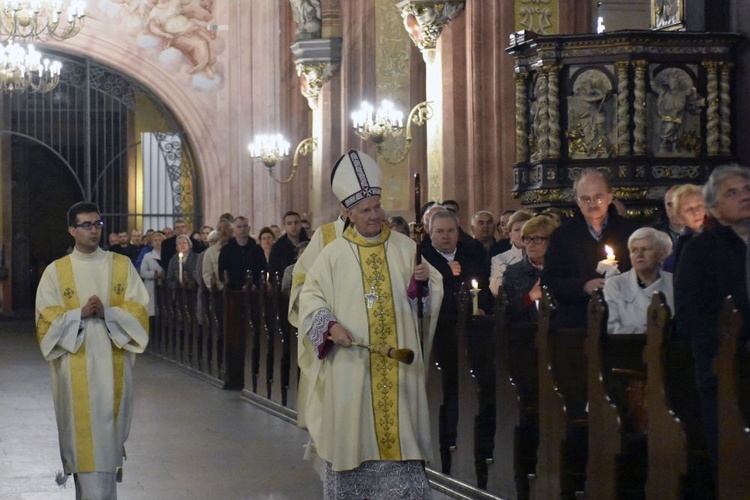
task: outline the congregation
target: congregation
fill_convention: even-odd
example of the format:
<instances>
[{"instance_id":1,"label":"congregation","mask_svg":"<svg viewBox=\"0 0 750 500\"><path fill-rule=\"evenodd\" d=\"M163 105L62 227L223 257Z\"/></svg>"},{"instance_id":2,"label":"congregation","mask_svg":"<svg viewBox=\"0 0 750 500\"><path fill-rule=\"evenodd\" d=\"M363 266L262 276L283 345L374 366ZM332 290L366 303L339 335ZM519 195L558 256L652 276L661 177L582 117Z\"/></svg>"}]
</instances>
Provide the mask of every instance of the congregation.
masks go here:
<instances>
[{"instance_id":1,"label":"congregation","mask_svg":"<svg viewBox=\"0 0 750 500\"><path fill-rule=\"evenodd\" d=\"M589 297L602 290L609 310L607 329L610 334L644 333L652 294L661 292L675 315L676 338L692 342L704 434L715 475L718 461L717 428L717 380L710 366L718 347L717 319L725 296L732 295L745 322L750 314L745 268L750 217L750 169L733 164L716 168L704 186L676 185L664 192L664 220L647 226L617 208L609 178L595 170L583 173L573 185L577 209L509 210L501 212L496 224L494 211L482 209L471 215L469 232L460 227L460 205L451 199L422 206L423 235L416 233L418 226L394 215L381 227L379 221L367 237L389 238L392 231L420 242L421 256L440 277L424 291L439 301L432 342L443 390L438 422L440 470L451 475L459 415L458 347L459 291L470 282L477 298L474 315L493 314L493 296L504 295L508 303L505 320L508 325L534 326L539 320L539 305L545 286L557 302L559 326L580 328L586 326ZM280 314L282 332L289 332L297 323L296 309L311 307L299 295L309 263L351 223L343 218L316 230L307 229L300 214L291 210L283 214L281 227L269 224L252 236L248 217L222 213L214 226L205 225L192 234L186 220L176 219L170 229L110 233L108 250L127 257L137 269L151 298L147 309L152 325L158 312L156 293L157 281L164 280L168 289L184 288L185 280L193 280L197 290L197 308L202 311L202 290L260 288L277 279L288 301L289 317ZM306 262L302 257L310 242L315 249ZM361 232L356 224L347 234L356 239ZM297 424L306 425L302 404ZM330 350L324 337L319 352ZM359 216L357 210L347 210L348 217ZM372 291L364 296L378 300L378 295ZM359 221L364 228L368 219ZM300 367L305 370L301 353Z\"/></svg>"}]
</instances>

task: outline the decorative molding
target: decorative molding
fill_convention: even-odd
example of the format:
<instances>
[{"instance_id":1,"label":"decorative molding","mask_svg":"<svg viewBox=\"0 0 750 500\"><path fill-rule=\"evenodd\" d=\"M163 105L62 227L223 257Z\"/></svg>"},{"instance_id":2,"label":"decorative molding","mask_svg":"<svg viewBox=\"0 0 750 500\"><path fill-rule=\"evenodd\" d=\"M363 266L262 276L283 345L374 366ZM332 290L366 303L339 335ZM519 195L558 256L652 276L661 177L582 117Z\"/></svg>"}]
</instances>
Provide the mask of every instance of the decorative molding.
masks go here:
<instances>
[{"instance_id":1,"label":"decorative molding","mask_svg":"<svg viewBox=\"0 0 750 500\"><path fill-rule=\"evenodd\" d=\"M443 30L450 22L461 14L465 7L466 0L402 0L396 6L401 12L404 27L413 42L423 53L436 49L437 42Z\"/></svg>"},{"instance_id":2,"label":"decorative molding","mask_svg":"<svg viewBox=\"0 0 750 500\"><path fill-rule=\"evenodd\" d=\"M692 166L677 165L673 166L655 166L651 167L651 173L654 179L697 179L701 172L702 167L698 166Z\"/></svg>"},{"instance_id":3,"label":"decorative molding","mask_svg":"<svg viewBox=\"0 0 750 500\"><path fill-rule=\"evenodd\" d=\"M313 110L318 109L318 97L323 87L336 73L340 67L341 57L341 39L313 39L309 40L300 40L291 45L291 50L295 57L295 65L297 74L300 80L300 90L303 96L307 98L309 107Z\"/></svg>"},{"instance_id":4,"label":"decorative molding","mask_svg":"<svg viewBox=\"0 0 750 500\"><path fill-rule=\"evenodd\" d=\"M559 0L515 0L514 10L515 14L514 25L516 31L524 30L531 31L544 35L549 35L559 33L560 29L559 14L560 9Z\"/></svg>"}]
</instances>

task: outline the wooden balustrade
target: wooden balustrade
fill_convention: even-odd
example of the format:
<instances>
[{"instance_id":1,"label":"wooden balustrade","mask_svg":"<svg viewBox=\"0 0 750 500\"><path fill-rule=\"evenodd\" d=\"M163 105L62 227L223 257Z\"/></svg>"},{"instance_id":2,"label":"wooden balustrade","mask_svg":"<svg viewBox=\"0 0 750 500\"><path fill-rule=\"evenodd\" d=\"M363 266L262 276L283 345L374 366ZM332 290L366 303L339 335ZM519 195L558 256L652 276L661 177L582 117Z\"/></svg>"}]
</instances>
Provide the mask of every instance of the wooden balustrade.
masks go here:
<instances>
[{"instance_id":1,"label":"wooden balustrade","mask_svg":"<svg viewBox=\"0 0 750 500\"><path fill-rule=\"evenodd\" d=\"M429 366L428 391L436 453L427 475L441 490L468 498L645 498L649 499L716 498L703 437L689 342L672 340L670 313L662 295L656 294L649 309L648 330L642 335L606 335L606 305L598 293L591 299L588 329L556 329L554 321L554 300L546 292L540 304L540 325L507 326L504 321L505 301L501 292L493 315L472 316L467 292L461 294L457 332L459 383L459 420L450 476L440 474L437 431L442 391L439 371L433 359ZM243 397L291 421L296 409L296 332L284 329L286 302L279 289L278 277L272 277L257 290L247 287L241 291L219 292L187 284L170 291L161 282L157 287L157 315L153 321L151 351L224 388L243 388ZM750 457L750 439L747 422L750 411L750 357L736 311L728 306L722 314L722 342L716 364L720 388L720 498L748 498L750 482L743 466ZM194 303L198 293L202 294L203 313L200 319Z\"/></svg>"}]
</instances>

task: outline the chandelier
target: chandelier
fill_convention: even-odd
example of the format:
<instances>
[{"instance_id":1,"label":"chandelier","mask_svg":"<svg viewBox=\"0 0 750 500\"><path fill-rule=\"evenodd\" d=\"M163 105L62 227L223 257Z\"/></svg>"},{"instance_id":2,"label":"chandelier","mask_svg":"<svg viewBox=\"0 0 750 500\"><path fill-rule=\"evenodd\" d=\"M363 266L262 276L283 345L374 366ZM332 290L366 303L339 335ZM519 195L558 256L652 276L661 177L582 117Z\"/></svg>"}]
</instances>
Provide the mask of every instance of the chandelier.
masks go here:
<instances>
[{"instance_id":1,"label":"chandelier","mask_svg":"<svg viewBox=\"0 0 750 500\"><path fill-rule=\"evenodd\" d=\"M54 39L60 41L70 38L78 34L83 26L86 8L85 2L80 0L0 0L0 41L17 40L27 41ZM63 6L67 4L67 9Z\"/></svg>"},{"instance_id":2,"label":"chandelier","mask_svg":"<svg viewBox=\"0 0 750 500\"><path fill-rule=\"evenodd\" d=\"M18 93L41 93L48 92L55 88L59 82L62 65L59 61L51 61L46 58L42 60L42 54L32 45L25 47L11 41L4 46L0 46L0 90L11 95Z\"/></svg>"}]
</instances>

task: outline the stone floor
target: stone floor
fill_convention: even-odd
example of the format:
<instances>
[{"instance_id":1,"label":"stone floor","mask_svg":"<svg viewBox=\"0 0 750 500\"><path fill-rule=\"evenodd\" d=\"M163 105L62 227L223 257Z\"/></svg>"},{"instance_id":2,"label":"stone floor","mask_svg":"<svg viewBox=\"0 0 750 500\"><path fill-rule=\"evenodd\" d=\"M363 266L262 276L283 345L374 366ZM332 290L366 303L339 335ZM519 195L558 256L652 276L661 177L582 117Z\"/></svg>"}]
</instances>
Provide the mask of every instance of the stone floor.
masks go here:
<instances>
[{"instance_id":1,"label":"stone floor","mask_svg":"<svg viewBox=\"0 0 750 500\"><path fill-rule=\"evenodd\" d=\"M316 499L322 497L322 484L311 466L302 459L302 447L306 442L305 432L241 400L238 391L223 391L149 355L141 355L136 366L136 403L130 437L127 443L128 460L124 467L124 478L118 489L119 500L222 499ZM71 479L67 488L61 490L54 482L55 473L61 468L47 362L40 355L31 321L0 321L0 500L60 500L76 498ZM433 498L448 498L436 493Z\"/></svg>"}]
</instances>

